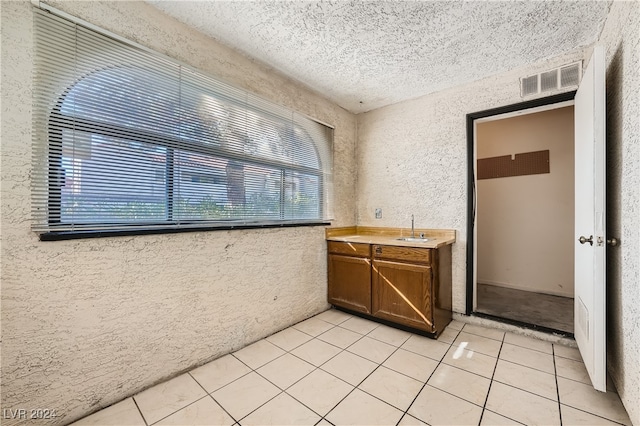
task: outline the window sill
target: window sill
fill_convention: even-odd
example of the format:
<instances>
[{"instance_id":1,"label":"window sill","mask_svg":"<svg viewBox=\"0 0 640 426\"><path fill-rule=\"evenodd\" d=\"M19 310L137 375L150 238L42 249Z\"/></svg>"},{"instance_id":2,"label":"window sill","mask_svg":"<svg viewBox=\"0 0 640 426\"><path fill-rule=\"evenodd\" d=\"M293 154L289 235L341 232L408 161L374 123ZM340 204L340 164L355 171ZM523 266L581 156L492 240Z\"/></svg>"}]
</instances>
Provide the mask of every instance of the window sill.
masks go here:
<instances>
[{"instance_id":1,"label":"window sill","mask_svg":"<svg viewBox=\"0 0 640 426\"><path fill-rule=\"evenodd\" d=\"M77 239L100 238L126 236L165 234L192 232L226 231L233 230L260 229L301 227L326 226L332 224L328 221L319 221L317 222L283 223L263 224L247 224L193 227L160 229L103 230L81 231L57 231L47 232L39 234L40 241L57 241Z\"/></svg>"}]
</instances>

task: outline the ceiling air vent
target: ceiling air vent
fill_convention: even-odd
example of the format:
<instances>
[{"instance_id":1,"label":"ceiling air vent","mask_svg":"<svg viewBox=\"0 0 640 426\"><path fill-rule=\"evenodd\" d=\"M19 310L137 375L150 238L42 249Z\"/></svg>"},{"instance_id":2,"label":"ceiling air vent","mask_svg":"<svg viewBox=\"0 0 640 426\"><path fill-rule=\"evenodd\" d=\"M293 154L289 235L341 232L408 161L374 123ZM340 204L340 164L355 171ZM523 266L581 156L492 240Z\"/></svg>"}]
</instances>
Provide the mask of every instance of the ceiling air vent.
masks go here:
<instances>
[{"instance_id":1,"label":"ceiling air vent","mask_svg":"<svg viewBox=\"0 0 640 426\"><path fill-rule=\"evenodd\" d=\"M539 93L538 80L538 75L533 76L524 78L521 79L521 90L522 96L525 96Z\"/></svg>"},{"instance_id":2,"label":"ceiling air vent","mask_svg":"<svg viewBox=\"0 0 640 426\"><path fill-rule=\"evenodd\" d=\"M556 89L558 86L558 73L555 69L554 71L545 72L540 74L541 91L544 92Z\"/></svg>"},{"instance_id":3,"label":"ceiling air vent","mask_svg":"<svg viewBox=\"0 0 640 426\"><path fill-rule=\"evenodd\" d=\"M521 96L524 97L541 93L569 87L574 87L578 86L582 72L581 66L582 62L577 62L572 64L531 76L521 78Z\"/></svg>"},{"instance_id":4,"label":"ceiling air vent","mask_svg":"<svg viewBox=\"0 0 640 426\"><path fill-rule=\"evenodd\" d=\"M581 67L579 62L574 64L560 68L560 81L561 87L578 86L580 79L581 71Z\"/></svg>"}]
</instances>

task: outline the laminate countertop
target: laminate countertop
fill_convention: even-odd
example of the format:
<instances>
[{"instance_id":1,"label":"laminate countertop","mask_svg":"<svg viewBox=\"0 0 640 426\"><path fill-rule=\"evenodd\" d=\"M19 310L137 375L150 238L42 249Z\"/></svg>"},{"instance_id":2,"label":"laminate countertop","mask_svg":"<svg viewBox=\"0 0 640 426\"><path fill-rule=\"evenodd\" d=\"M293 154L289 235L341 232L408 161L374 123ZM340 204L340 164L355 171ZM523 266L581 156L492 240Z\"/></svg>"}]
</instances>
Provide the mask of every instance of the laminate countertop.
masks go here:
<instances>
[{"instance_id":1,"label":"laminate countertop","mask_svg":"<svg viewBox=\"0 0 640 426\"><path fill-rule=\"evenodd\" d=\"M453 244L456 240L455 230L441 229L415 229L414 234L417 237L423 234L427 241L406 241L398 239L412 236L410 228L361 227L355 225L354 227L326 228L326 240L340 242L370 244L436 249L448 245Z\"/></svg>"}]
</instances>

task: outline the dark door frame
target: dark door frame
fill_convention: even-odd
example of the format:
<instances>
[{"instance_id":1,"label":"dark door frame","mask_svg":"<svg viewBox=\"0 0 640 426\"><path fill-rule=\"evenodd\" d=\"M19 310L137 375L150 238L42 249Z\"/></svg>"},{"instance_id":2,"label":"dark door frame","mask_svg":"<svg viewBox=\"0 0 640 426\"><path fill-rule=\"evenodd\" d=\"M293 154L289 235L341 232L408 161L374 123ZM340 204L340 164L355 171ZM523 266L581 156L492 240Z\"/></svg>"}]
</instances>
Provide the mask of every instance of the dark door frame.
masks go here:
<instances>
[{"instance_id":1,"label":"dark door frame","mask_svg":"<svg viewBox=\"0 0 640 426\"><path fill-rule=\"evenodd\" d=\"M476 211L475 164L474 144L475 136L474 128L475 120L508 113L530 109L572 100L575 98L576 91L569 92L509 105L467 114L466 118L467 134L467 150L468 168L467 179L468 187L467 230L467 245L466 266L467 270L466 279L467 284L466 289L466 306L465 315L471 315L473 311L474 281L474 249L475 245L474 236Z\"/></svg>"}]
</instances>

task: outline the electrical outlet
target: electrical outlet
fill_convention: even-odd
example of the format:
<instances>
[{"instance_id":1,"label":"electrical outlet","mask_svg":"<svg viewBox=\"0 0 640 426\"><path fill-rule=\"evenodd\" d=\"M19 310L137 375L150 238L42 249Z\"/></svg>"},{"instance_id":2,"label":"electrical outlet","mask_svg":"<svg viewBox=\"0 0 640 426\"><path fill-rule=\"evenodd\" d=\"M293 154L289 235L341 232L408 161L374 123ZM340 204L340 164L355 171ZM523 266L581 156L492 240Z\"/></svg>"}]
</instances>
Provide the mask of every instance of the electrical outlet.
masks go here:
<instances>
[{"instance_id":1,"label":"electrical outlet","mask_svg":"<svg viewBox=\"0 0 640 426\"><path fill-rule=\"evenodd\" d=\"M375 218L377 219L381 219L382 217L382 209L380 208L376 208L375 211Z\"/></svg>"}]
</instances>

